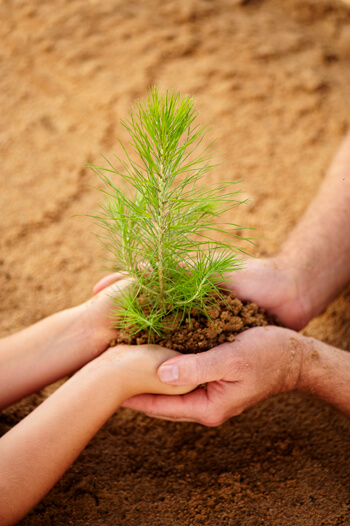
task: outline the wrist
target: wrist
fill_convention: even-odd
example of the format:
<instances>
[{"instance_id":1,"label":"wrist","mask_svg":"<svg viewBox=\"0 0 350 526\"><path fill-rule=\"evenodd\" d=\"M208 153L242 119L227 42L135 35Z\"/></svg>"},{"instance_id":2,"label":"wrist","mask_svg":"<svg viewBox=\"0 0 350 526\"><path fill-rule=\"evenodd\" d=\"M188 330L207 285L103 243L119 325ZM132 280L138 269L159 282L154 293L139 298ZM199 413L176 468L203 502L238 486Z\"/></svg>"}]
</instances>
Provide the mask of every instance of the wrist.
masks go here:
<instances>
[{"instance_id":1,"label":"wrist","mask_svg":"<svg viewBox=\"0 0 350 526\"><path fill-rule=\"evenodd\" d=\"M301 391L309 392L315 394L320 394L318 392L327 377L329 377L331 372L330 368L333 364L333 359L336 354L345 352L329 346L314 338L304 336L304 348L302 358L302 364L297 388Z\"/></svg>"},{"instance_id":2,"label":"wrist","mask_svg":"<svg viewBox=\"0 0 350 526\"><path fill-rule=\"evenodd\" d=\"M90 359L96 358L98 356L109 347L111 342L115 337L115 330L109 327L110 321L106 318L104 313L101 315L96 307L95 300L98 298L93 298L78 306L77 308L79 312L80 325L82 330Z\"/></svg>"},{"instance_id":3,"label":"wrist","mask_svg":"<svg viewBox=\"0 0 350 526\"><path fill-rule=\"evenodd\" d=\"M186 385L176 386L164 384L157 375L157 370L162 363L179 354L174 351L155 345L120 345L110 348L86 366L89 369L97 371L100 375L105 377L106 382L109 383L111 389L117 388L122 401L136 395L146 393L176 395L187 393L195 388L195 385Z\"/></svg>"},{"instance_id":4,"label":"wrist","mask_svg":"<svg viewBox=\"0 0 350 526\"><path fill-rule=\"evenodd\" d=\"M347 414L350 414L350 360L348 352L335 348L313 338L304 338L307 342L303 355L303 362L299 382L298 389L317 396L341 410Z\"/></svg>"},{"instance_id":5,"label":"wrist","mask_svg":"<svg viewBox=\"0 0 350 526\"><path fill-rule=\"evenodd\" d=\"M128 385L129 381L123 364L123 360L119 361L117 352L112 356L109 349L100 356L96 357L85 365L73 376L71 380L75 379L79 384L83 384L92 389L96 397L101 398L103 404L111 407L111 415L127 397L134 395L134 393L129 394L131 390Z\"/></svg>"},{"instance_id":6,"label":"wrist","mask_svg":"<svg viewBox=\"0 0 350 526\"><path fill-rule=\"evenodd\" d=\"M138 349L138 346L118 345L119 346L111 347L86 365L83 369L89 374L99 379L105 386L107 390L117 397L120 403L128 398L141 393L147 390L147 384L152 382L152 375L157 382L156 371L148 370L147 355L153 351Z\"/></svg>"},{"instance_id":7,"label":"wrist","mask_svg":"<svg viewBox=\"0 0 350 526\"><path fill-rule=\"evenodd\" d=\"M303 348L300 372L298 382L296 387L298 390L321 395L320 390L322 390L322 384L328 381L327 378L331 376L331 369L333 366L333 360L339 355L344 354L344 351L331 347L324 343L314 338L310 337L302 336L303 340Z\"/></svg>"},{"instance_id":8,"label":"wrist","mask_svg":"<svg viewBox=\"0 0 350 526\"><path fill-rule=\"evenodd\" d=\"M339 249L333 246L329 240L324 239L315 244L300 244L300 240L303 239L301 233L298 240L295 234L283 244L280 250L273 259L278 267L287 270L293 283L294 291L294 299L301 313L302 320L305 321L304 326L313 318L323 312L331 301L335 298L350 279L350 272L348 263L349 251L341 243L342 251L339 255Z\"/></svg>"},{"instance_id":9,"label":"wrist","mask_svg":"<svg viewBox=\"0 0 350 526\"><path fill-rule=\"evenodd\" d=\"M278 367L279 356L282 360L280 367L284 371L284 378L282 388L277 392L287 392L295 390L300 390L301 380L303 370L304 356L306 344L306 338L297 332L282 328L276 328L279 332L280 330L281 338L278 345L278 355L273 359L277 367Z\"/></svg>"},{"instance_id":10,"label":"wrist","mask_svg":"<svg viewBox=\"0 0 350 526\"><path fill-rule=\"evenodd\" d=\"M295 377L294 389L300 391L308 391L308 388L310 381L309 358L313 351L313 343L312 345L313 338L311 338L298 334L297 343L299 350L299 368L298 373Z\"/></svg>"},{"instance_id":11,"label":"wrist","mask_svg":"<svg viewBox=\"0 0 350 526\"><path fill-rule=\"evenodd\" d=\"M317 313L317 307L315 303L315 295L312 293L316 279L312 266L306 262L295 258L295 250L290 250L282 246L282 250L270 259L272 267L276 268L280 274L280 281L286 284L286 291L285 302L295 321L292 328L299 330L306 326Z\"/></svg>"}]
</instances>

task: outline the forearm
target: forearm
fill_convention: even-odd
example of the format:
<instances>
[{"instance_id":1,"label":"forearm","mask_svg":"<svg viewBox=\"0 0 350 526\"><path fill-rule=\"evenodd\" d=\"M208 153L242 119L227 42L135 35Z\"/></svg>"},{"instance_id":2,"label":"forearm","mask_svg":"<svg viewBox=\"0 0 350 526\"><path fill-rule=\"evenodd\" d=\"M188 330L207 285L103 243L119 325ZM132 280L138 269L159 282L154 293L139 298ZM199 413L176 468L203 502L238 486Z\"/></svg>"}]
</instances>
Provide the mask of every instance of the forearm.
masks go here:
<instances>
[{"instance_id":1,"label":"forearm","mask_svg":"<svg viewBox=\"0 0 350 526\"><path fill-rule=\"evenodd\" d=\"M57 313L15 334L0 340L0 409L10 404L77 370L107 347L108 341L101 345L101 335L96 335L89 320L88 303Z\"/></svg>"},{"instance_id":2,"label":"forearm","mask_svg":"<svg viewBox=\"0 0 350 526\"><path fill-rule=\"evenodd\" d=\"M304 343L301 371L297 387L299 390L306 391L319 397L350 416L350 353L335 348L315 339L303 337Z\"/></svg>"},{"instance_id":3,"label":"forearm","mask_svg":"<svg viewBox=\"0 0 350 526\"><path fill-rule=\"evenodd\" d=\"M114 412L125 397L129 395L122 383L122 369L116 371L114 367L98 366L89 364L68 381L40 406L0 439L0 523L4 525L14 524L36 504L52 487L68 468L103 424ZM35 479L27 474L36 473Z\"/></svg>"},{"instance_id":4,"label":"forearm","mask_svg":"<svg viewBox=\"0 0 350 526\"><path fill-rule=\"evenodd\" d=\"M316 315L337 295L350 279L350 237L349 233L350 221L350 134L344 140L335 157L315 198L298 224L291 233L276 257L279 263L288 268L295 270L302 275L301 283L303 288L302 292L307 300L312 311L312 315ZM318 285L323 282L322 288Z\"/></svg>"},{"instance_id":5,"label":"forearm","mask_svg":"<svg viewBox=\"0 0 350 526\"><path fill-rule=\"evenodd\" d=\"M192 390L195 386L185 386L177 387L164 385L156 375L157 369L162 362L177 354L169 349L164 349L158 346L142 345L138 346L119 346L110 348L100 356L86 365L41 405L0 439L0 524L5 526L13 524L29 511L52 487L77 457L94 435L125 399L144 392L149 393L182 394ZM35 473L35 479L27 474Z\"/></svg>"}]
</instances>

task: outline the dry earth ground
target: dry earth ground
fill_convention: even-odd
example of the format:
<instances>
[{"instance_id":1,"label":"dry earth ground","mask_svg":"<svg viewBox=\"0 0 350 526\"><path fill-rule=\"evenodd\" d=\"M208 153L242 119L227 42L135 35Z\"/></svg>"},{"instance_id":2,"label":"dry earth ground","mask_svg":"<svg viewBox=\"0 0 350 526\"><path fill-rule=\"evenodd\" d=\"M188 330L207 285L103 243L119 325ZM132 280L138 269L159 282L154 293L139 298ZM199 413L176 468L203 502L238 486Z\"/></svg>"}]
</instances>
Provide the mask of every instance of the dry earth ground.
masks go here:
<instances>
[{"instance_id":1,"label":"dry earth ground","mask_svg":"<svg viewBox=\"0 0 350 526\"><path fill-rule=\"evenodd\" d=\"M94 228L89 218L74 215L88 213L95 208L100 195L88 186L97 182L85 164L120 151L117 139L127 139L118 119L126 117L129 105L154 83L163 89L174 88L195 95L202 122L210 121L224 162L206 180L240 180L251 201L230 214L231 221L256 228L256 254L267 255L275 251L313 198L330 160L349 125L350 96L350 11L344 4L323 0L170 0L42 1L4 0L0 3L0 151L2 166L0 177L0 335L10 334L58 310L72 306L88 298L93 283L101 277L101 250L91 232ZM267 401L213 430L196 425L158 422L127 410L120 410L99 433L60 482L21 525L123 525L128 526L243 525L350 525L349 420L318 400L297 394L286 394ZM350 292L348 288L327 310L307 327L306 333L349 351L350 337ZM0 418L1 433L16 423L56 388L57 384L3 412Z\"/></svg>"}]
</instances>

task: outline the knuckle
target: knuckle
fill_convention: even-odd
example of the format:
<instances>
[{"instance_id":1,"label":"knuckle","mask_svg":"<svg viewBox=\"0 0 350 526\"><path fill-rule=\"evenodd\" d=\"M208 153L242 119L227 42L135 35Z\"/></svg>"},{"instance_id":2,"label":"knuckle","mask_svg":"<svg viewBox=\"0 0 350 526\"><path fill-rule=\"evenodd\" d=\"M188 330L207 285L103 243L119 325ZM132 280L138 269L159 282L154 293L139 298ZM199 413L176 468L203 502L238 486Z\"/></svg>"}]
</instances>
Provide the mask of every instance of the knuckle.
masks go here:
<instances>
[{"instance_id":1,"label":"knuckle","mask_svg":"<svg viewBox=\"0 0 350 526\"><path fill-rule=\"evenodd\" d=\"M231 416L234 416L232 417L238 416L242 414L244 410L244 407L236 407L232 412Z\"/></svg>"},{"instance_id":2,"label":"knuckle","mask_svg":"<svg viewBox=\"0 0 350 526\"><path fill-rule=\"evenodd\" d=\"M224 419L220 419L214 418L215 419L211 419L207 422L207 426L210 427L217 427L221 425L225 420Z\"/></svg>"},{"instance_id":3,"label":"knuckle","mask_svg":"<svg viewBox=\"0 0 350 526\"><path fill-rule=\"evenodd\" d=\"M209 427L219 427L221 425L222 421L220 420L210 420L206 422L206 426Z\"/></svg>"},{"instance_id":4,"label":"knuckle","mask_svg":"<svg viewBox=\"0 0 350 526\"><path fill-rule=\"evenodd\" d=\"M204 371L202 361L200 356L196 355L194 361L194 367L196 378L199 384L205 381L207 380L204 377Z\"/></svg>"},{"instance_id":5,"label":"knuckle","mask_svg":"<svg viewBox=\"0 0 350 526\"><path fill-rule=\"evenodd\" d=\"M196 355L189 355L187 358L187 364L185 361L184 374L186 377L190 377L191 381L195 384L199 384L203 382L203 370L200 357Z\"/></svg>"},{"instance_id":6,"label":"knuckle","mask_svg":"<svg viewBox=\"0 0 350 526\"><path fill-rule=\"evenodd\" d=\"M206 414L204 418L202 419L202 423L208 427L217 427L221 425L226 419L224 415L220 412L214 412L212 413Z\"/></svg>"}]
</instances>

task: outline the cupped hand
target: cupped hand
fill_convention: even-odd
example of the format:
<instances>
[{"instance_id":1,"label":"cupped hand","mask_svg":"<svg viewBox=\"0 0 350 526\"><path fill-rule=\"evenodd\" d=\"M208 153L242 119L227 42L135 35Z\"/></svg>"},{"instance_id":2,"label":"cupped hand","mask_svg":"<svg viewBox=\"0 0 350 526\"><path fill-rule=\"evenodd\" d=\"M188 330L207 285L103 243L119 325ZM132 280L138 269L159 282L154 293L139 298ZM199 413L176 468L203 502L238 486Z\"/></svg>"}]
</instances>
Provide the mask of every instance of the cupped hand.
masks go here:
<instances>
[{"instance_id":1,"label":"cupped hand","mask_svg":"<svg viewBox=\"0 0 350 526\"><path fill-rule=\"evenodd\" d=\"M157 370L161 364L170 359L181 355L177 352L157 345L147 344L145 345L118 345L110 348L98 357L90 366L95 367L106 367L113 375L116 380L122 387L122 394L123 400L131 396L143 393L149 393L169 395L179 395L190 392L197 387L193 384L170 385L161 381L157 374Z\"/></svg>"},{"instance_id":2,"label":"cupped hand","mask_svg":"<svg viewBox=\"0 0 350 526\"><path fill-rule=\"evenodd\" d=\"M108 276L99 282L94 288L94 296L79 307L83 314L83 326L88 338L94 343L96 356L108 348L117 335L116 331L113 327L113 317L115 317L116 306L113 299L121 295L126 287L130 286L132 280L124 274L116 273Z\"/></svg>"},{"instance_id":3,"label":"cupped hand","mask_svg":"<svg viewBox=\"0 0 350 526\"><path fill-rule=\"evenodd\" d=\"M292 329L296 330L300 330L306 326L313 316L312 309L308 297L307 288L303 282L303 276L301 270L292 268L286 264L278 257L272 258L260 259L250 259L246 260L244 269L227 275L227 280L225 286L234 291L241 300L251 301L266 309L271 314L276 315L283 324Z\"/></svg>"},{"instance_id":4,"label":"cupped hand","mask_svg":"<svg viewBox=\"0 0 350 526\"><path fill-rule=\"evenodd\" d=\"M270 326L253 328L241 333L234 342L222 344L211 350L198 354L176 356L161 365L158 370L159 379L168 384L180 386L185 384L198 385L207 383L206 388L201 388L182 396L142 395L132 397L124 402L123 406L144 412L150 416L171 420L192 421L209 426L216 426L270 396L297 388L301 371L303 351L306 339L297 333L288 329Z\"/></svg>"}]
</instances>

